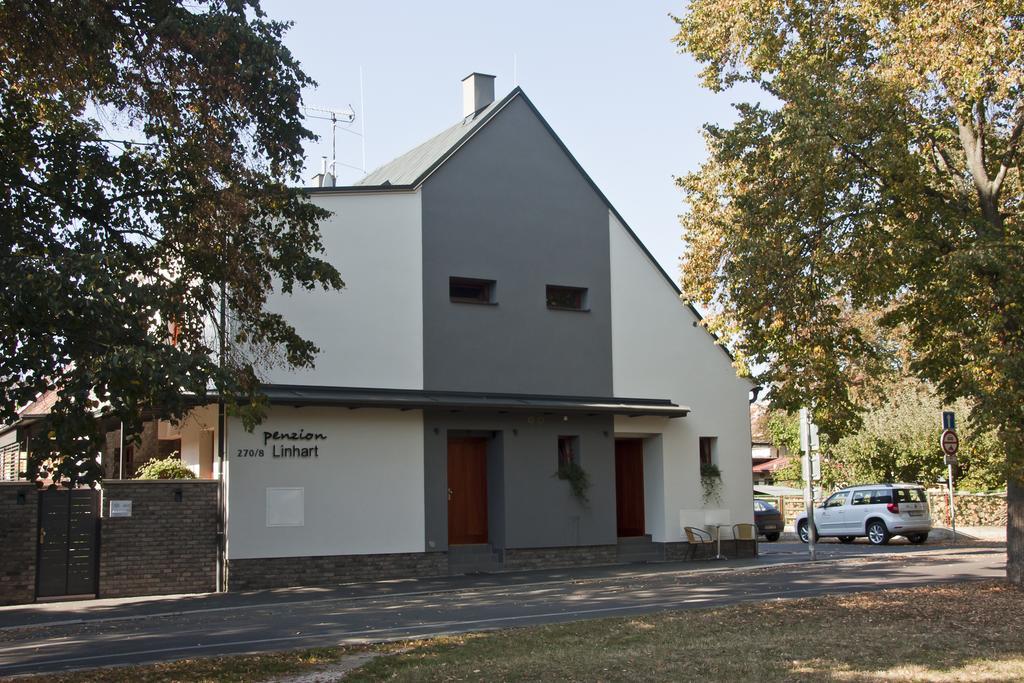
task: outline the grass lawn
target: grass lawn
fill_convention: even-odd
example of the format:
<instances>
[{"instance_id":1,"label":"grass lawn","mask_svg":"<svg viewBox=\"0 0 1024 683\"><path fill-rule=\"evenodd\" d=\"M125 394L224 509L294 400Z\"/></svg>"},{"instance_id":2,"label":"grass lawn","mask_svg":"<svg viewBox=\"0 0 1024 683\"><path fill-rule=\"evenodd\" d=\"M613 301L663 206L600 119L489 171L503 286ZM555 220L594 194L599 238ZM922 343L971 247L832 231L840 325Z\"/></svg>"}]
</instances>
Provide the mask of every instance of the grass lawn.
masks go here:
<instances>
[{"instance_id":1,"label":"grass lawn","mask_svg":"<svg viewBox=\"0 0 1024 683\"><path fill-rule=\"evenodd\" d=\"M191 659L155 665L115 667L75 672L57 675L46 675L28 678L35 683L43 681L84 683L89 682L144 683L194 681L244 683L264 680L277 676L307 672L332 664L347 652L344 648L318 648L290 652L270 653L262 655Z\"/></svg>"},{"instance_id":2,"label":"grass lawn","mask_svg":"<svg viewBox=\"0 0 1024 683\"><path fill-rule=\"evenodd\" d=\"M632 618L605 619L475 634L381 647L381 655L345 677L344 681L581 680L843 681L910 680L941 681L1024 681L1024 592L999 581L738 605L724 608L682 611ZM164 665L77 673L48 679L56 681L254 681L288 672L310 672L353 652L340 648L285 654L200 660Z\"/></svg>"}]
</instances>

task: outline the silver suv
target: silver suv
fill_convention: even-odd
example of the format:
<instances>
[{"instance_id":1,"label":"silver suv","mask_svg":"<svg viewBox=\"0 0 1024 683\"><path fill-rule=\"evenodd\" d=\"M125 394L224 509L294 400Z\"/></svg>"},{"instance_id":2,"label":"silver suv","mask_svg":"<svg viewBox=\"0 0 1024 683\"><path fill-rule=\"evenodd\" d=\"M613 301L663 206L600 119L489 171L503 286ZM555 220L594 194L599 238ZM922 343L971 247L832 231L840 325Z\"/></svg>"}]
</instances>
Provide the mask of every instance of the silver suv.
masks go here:
<instances>
[{"instance_id":1,"label":"silver suv","mask_svg":"<svg viewBox=\"0 0 1024 683\"><path fill-rule=\"evenodd\" d=\"M851 543L857 537L866 536L873 545L884 545L895 535L905 536L911 543L920 544L925 542L931 529L931 519L925 490L921 486L912 484L874 484L845 488L829 496L815 511L815 527L818 537L836 537L843 543ZM798 536L804 543L808 542L808 526L805 512L797 516L796 527Z\"/></svg>"}]
</instances>

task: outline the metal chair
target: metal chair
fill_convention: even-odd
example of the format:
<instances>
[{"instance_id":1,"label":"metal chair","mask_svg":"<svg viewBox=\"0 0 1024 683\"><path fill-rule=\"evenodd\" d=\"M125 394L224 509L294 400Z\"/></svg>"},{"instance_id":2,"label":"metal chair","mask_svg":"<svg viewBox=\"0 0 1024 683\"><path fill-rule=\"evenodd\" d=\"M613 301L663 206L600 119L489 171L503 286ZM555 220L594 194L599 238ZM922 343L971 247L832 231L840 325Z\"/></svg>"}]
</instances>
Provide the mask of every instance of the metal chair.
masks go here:
<instances>
[{"instance_id":1,"label":"metal chair","mask_svg":"<svg viewBox=\"0 0 1024 683\"><path fill-rule=\"evenodd\" d=\"M739 557L739 541L753 541L754 545L754 557L758 557L758 532L756 524L746 523L733 524L732 531L734 552L734 556Z\"/></svg>"},{"instance_id":2,"label":"metal chair","mask_svg":"<svg viewBox=\"0 0 1024 683\"><path fill-rule=\"evenodd\" d=\"M687 559L694 559L696 553L698 548L713 545L715 542L711 534L704 530L695 527L685 526L684 531L687 539L688 545Z\"/></svg>"}]
</instances>

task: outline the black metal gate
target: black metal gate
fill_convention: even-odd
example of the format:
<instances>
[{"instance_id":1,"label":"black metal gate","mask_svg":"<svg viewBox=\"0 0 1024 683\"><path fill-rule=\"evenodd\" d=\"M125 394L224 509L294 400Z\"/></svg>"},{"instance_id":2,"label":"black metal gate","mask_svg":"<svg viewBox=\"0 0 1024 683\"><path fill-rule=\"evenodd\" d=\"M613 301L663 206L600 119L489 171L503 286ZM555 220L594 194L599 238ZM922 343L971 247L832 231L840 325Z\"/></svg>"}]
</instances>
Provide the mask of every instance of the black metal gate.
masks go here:
<instances>
[{"instance_id":1,"label":"black metal gate","mask_svg":"<svg viewBox=\"0 0 1024 683\"><path fill-rule=\"evenodd\" d=\"M37 572L37 597L97 594L99 511L99 491L88 489L49 489L39 492L39 526Z\"/></svg>"}]
</instances>

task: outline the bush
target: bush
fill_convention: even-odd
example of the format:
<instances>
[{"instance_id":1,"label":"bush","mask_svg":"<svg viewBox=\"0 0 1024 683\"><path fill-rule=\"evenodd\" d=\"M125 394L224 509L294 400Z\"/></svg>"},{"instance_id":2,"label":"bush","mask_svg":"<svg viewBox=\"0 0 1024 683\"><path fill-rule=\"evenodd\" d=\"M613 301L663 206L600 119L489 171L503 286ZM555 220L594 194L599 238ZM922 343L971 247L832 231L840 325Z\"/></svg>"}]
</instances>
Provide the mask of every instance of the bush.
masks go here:
<instances>
[{"instance_id":1,"label":"bush","mask_svg":"<svg viewBox=\"0 0 1024 683\"><path fill-rule=\"evenodd\" d=\"M179 457L172 456L164 459L152 459L145 463L137 472L135 479L195 479L196 477L194 473L186 467Z\"/></svg>"}]
</instances>

